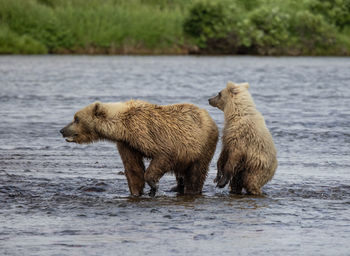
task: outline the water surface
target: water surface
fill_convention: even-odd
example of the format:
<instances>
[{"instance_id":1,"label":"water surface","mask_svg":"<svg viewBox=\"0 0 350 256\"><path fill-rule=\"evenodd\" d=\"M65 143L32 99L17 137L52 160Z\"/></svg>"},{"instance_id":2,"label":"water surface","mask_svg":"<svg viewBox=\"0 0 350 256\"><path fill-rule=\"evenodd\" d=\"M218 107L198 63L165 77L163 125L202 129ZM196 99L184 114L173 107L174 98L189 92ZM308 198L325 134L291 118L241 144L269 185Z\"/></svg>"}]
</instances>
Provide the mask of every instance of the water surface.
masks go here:
<instances>
[{"instance_id":1,"label":"water surface","mask_svg":"<svg viewBox=\"0 0 350 256\"><path fill-rule=\"evenodd\" d=\"M241 255L349 255L350 227L350 130L350 58L270 58L248 57L123 57L57 56L1 56L0 64L0 255ZM168 190L175 184L175 178L169 174L163 177L156 197L130 198L121 160L114 145L106 142L83 146L65 143L58 131L70 121L77 110L95 101L122 101L134 98L160 104L190 102L208 110L221 130L223 126L223 113L207 105L207 99L223 88L228 80L239 82L248 81L257 106L264 116L275 141L278 152L279 167L273 180L263 188L264 197L231 196L226 189L217 189L213 182L216 172L216 162L220 153L221 143L217 147L202 196L178 196Z\"/></svg>"}]
</instances>

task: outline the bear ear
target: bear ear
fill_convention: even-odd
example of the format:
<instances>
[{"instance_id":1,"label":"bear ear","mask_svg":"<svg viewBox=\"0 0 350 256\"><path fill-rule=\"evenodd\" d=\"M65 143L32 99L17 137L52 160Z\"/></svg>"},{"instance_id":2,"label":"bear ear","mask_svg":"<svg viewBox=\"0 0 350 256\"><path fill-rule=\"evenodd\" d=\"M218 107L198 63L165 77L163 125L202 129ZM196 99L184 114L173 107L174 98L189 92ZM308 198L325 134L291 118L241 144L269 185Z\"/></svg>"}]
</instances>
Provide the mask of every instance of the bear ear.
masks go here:
<instances>
[{"instance_id":1,"label":"bear ear","mask_svg":"<svg viewBox=\"0 0 350 256\"><path fill-rule=\"evenodd\" d=\"M237 86L234 82L230 81L228 81L227 83L227 87L226 85L227 89L230 89Z\"/></svg>"},{"instance_id":2,"label":"bear ear","mask_svg":"<svg viewBox=\"0 0 350 256\"><path fill-rule=\"evenodd\" d=\"M106 117L106 112L104 108L102 103L100 102L95 102L94 104L93 111L93 115L97 117Z\"/></svg>"},{"instance_id":3,"label":"bear ear","mask_svg":"<svg viewBox=\"0 0 350 256\"><path fill-rule=\"evenodd\" d=\"M246 83L241 83L240 86L246 88L247 90L250 86L248 82L244 82Z\"/></svg>"},{"instance_id":4,"label":"bear ear","mask_svg":"<svg viewBox=\"0 0 350 256\"><path fill-rule=\"evenodd\" d=\"M233 82L229 81L227 84L227 89L231 94L235 94L239 93L239 86Z\"/></svg>"}]
</instances>

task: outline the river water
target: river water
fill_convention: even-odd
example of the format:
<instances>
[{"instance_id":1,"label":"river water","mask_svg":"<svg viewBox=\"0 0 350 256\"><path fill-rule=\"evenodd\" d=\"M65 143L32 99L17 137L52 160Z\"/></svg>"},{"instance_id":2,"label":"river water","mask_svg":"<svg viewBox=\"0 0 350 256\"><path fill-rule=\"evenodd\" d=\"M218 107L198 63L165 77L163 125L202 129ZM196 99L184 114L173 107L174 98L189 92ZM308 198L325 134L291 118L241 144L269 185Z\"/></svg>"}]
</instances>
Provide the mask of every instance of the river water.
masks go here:
<instances>
[{"instance_id":1,"label":"river water","mask_svg":"<svg viewBox=\"0 0 350 256\"><path fill-rule=\"evenodd\" d=\"M350 58L271 58L249 57L124 57L84 56L1 56L0 64L0 255L222 255L350 255ZM122 163L114 144L103 142L87 145L67 144L58 131L69 122L77 110L95 101L122 101L134 98L161 104L189 102L207 109L221 130L223 126L223 112L208 105L207 100L223 88L228 80L251 83L250 90L274 138L278 153L279 166L274 179L263 188L264 196L260 197L230 195L227 188L217 190L213 182L216 172L216 163L221 147L219 143L201 196L179 196L168 190L176 183L173 175L165 175L162 179L156 197L143 196L139 198L130 197Z\"/></svg>"}]
</instances>

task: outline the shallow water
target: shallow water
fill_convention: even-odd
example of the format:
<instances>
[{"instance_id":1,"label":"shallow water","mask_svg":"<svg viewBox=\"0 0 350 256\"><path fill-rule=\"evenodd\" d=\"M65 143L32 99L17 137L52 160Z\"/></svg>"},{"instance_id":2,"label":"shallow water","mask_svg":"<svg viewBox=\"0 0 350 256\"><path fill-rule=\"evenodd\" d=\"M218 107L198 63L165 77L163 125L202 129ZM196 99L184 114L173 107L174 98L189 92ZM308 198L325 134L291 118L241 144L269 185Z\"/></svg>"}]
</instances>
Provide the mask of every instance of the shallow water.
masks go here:
<instances>
[{"instance_id":1,"label":"shallow water","mask_svg":"<svg viewBox=\"0 0 350 256\"><path fill-rule=\"evenodd\" d=\"M0 255L252 255L349 255L350 227L350 71L350 58L269 58L247 57L129 57L63 56L1 56L0 64ZM75 111L94 101L121 101L135 98L161 104L191 102L208 110L221 129L223 125L223 113L207 105L207 99L223 88L228 80L239 82L249 81L256 106L263 114L274 138L278 153L279 166L274 179L263 188L264 197L231 196L226 189L216 189L213 182L216 172L216 164L221 146L219 142L202 196L178 196L168 190L175 184L175 178L169 174L163 177L156 197L130 198L121 160L114 145L103 142L85 146L67 144L58 131L71 120Z\"/></svg>"}]
</instances>

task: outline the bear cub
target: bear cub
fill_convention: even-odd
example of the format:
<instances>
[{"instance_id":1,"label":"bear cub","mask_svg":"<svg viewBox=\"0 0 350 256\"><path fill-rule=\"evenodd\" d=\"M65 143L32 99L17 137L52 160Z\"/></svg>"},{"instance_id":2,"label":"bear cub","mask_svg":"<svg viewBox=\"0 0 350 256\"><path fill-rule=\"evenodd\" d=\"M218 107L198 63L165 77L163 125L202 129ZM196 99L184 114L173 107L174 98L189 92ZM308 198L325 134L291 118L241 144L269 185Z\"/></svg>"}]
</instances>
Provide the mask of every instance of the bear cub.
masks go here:
<instances>
[{"instance_id":1,"label":"bear cub","mask_svg":"<svg viewBox=\"0 0 350 256\"><path fill-rule=\"evenodd\" d=\"M272 137L261 114L256 108L253 100L248 90L249 83L236 84L232 82L228 82L226 88L219 92L217 96L209 99L209 104L214 107L218 108L224 112L224 117L225 121L222 139L222 150L217 163L217 175L214 181L218 187L223 188L228 183L230 183L230 192L236 194L241 194L243 187L248 194L255 195L261 195L261 188L273 177L277 167L276 151Z\"/></svg>"},{"instance_id":2,"label":"bear cub","mask_svg":"<svg viewBox=\"0 0 350 256\"><path fill-rule=\"evenodd\" d=\"M176 104L163 106L137 100L131 100L126 102L106 103L96 102L78 111L74 116L74 120L60 131L67 142L84 143L90 143L101 140L105 140L116 143L124 166L131 195L141 196L146 181L151 188L150 195L154 196L156 192L160 178L167 172L175 173L177 184L176 191L187 194L200 194L207 175L209 164L214 154L218 138L218 130L216 124L209 115L207 111L191 104ZM143 158L151 159L149 166L145 169Z\"/></svg>"}]
</instances>

